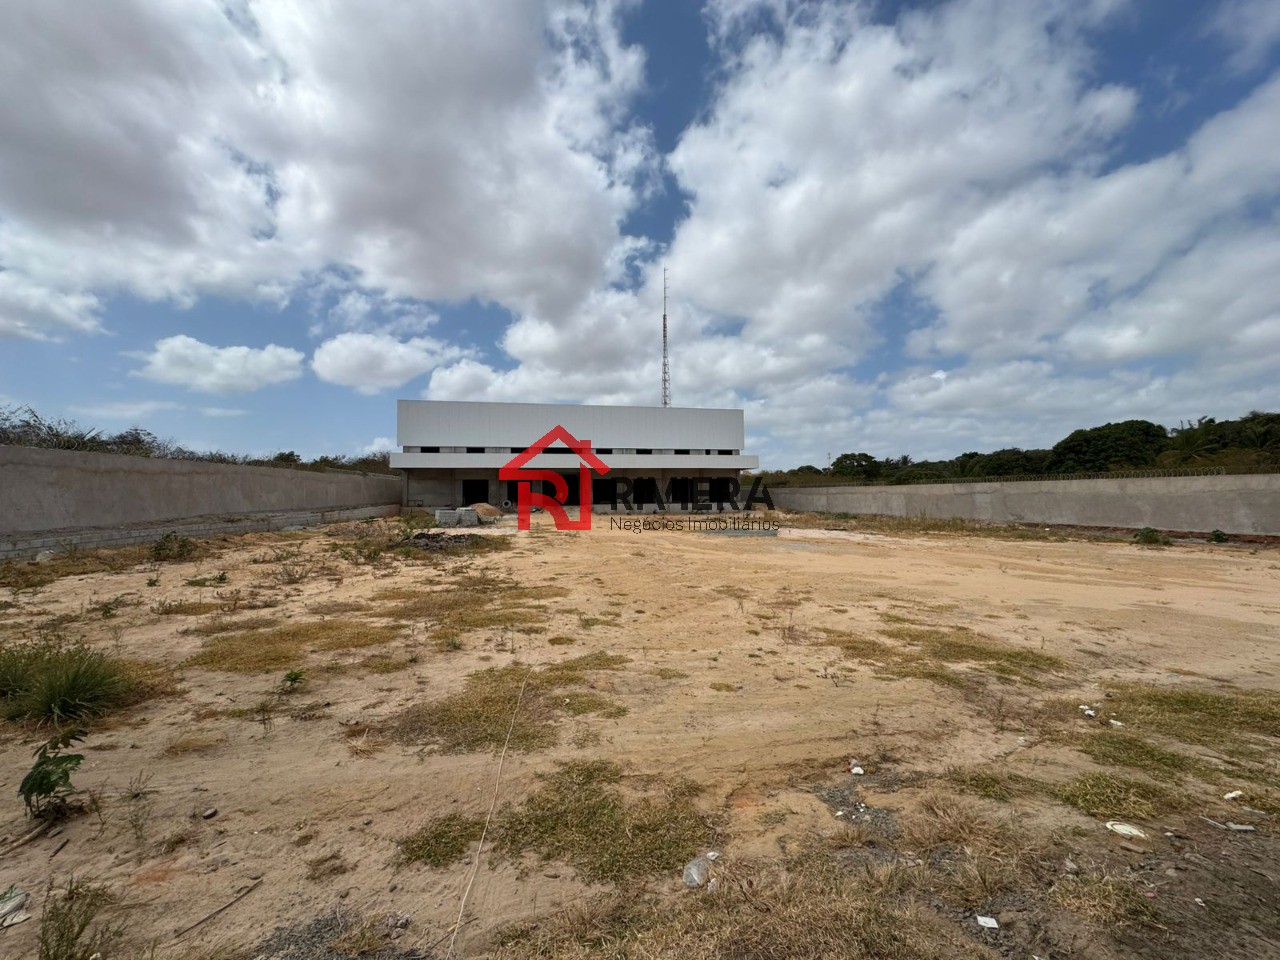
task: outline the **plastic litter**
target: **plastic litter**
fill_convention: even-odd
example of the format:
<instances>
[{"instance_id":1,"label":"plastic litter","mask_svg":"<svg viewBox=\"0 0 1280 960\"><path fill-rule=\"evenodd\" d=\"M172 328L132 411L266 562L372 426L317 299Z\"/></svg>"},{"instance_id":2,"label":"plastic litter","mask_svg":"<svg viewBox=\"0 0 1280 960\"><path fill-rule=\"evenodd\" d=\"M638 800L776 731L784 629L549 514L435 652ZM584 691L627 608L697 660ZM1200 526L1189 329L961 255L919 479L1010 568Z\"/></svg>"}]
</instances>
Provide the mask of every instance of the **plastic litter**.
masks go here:
<instances>
[{"instance_id":1,"label":"plastic litter","mask_svg":"<svg viewBox=\"0 0 1280 960\"><path fill-rule=\"evenodd\" d=\"M1125 725L1120 721L1115 719L1111 719L1107 722L1113 727L1122 727Z\"/></svg>"},{"instance_id":2,"label":"plastic litter","mask_svg":"<svg viewBox=\"0 0 1280 960\"><path fill-rule=\"evenodd\" d=\"M978 924L983 927L989 929L999 929L999 924L995 918L979 915L975 915L975 918Z\"/></svg>"},{"instance_id":3,"label":"plastic litter","mask_svg":"<svg viewBox=\"0 0 1280 960\"><path fill-rule=\"evenodd\" d=\"M686 887L690 889L696 889L707 885L712 862L719 858L719 852L711 851L706 854L695 858L685 865L683 875L683 880Z\"/></svg>"},{"instance_id":4,"label":"plastic litter","mask_svg":"<svg viewBox=\"0 0 1280 960\"><path fill-rule=\"evenodd\" d=\"M29 900L29 895L23 890L11 884L7 889L0 893L0 927L6 928L21 923L31 917L24 909Z\"/></svg>"},{"instance_id":5,"label":"plastic litter","mask_svg":"<svg viewBox=\"0 0 1280 960\"><path fill-rule=\"evenodd\" d=\"M1146 838L1146 833L1136 826L1113 820L1106 822L1106 828L1124 837Z\"/></svg>"},{"instance_id":6,"label":"plastic litter","mask_svg":"<svg viewBox=\"0 0 1280 960\"><path fill-rule=\"evenodd\" d=\"M853 775L864 775L865 772L862 766L860 766L856 758L850 758L847 769L847 772Z\"/></svg>"},{"instance_id":7,"label":"plastic litter","mask_svg":"<svg viewBox=\"0 0 1280 960\"><path fill-rule=\"evenodd\" d=\"M1234 790L1224 795L1223 799L1228 801L1236 799L1244 795L1242 790Z\"/></svg>"},{"instance_id":8,"label":"plastic litter","mask_svg":"<svg viewBox=\"0 0 1280 960\"><path fill-rule=\"evenodd\" d=\"M1256 826L1240 824L1229 822L1226 825L1227 829L1237 832L1256 832Z\"/></svg>"},{"instance_id":9,"label":"plastic litter","mask_svg":"<svg viewBox=\"0 0 1280 960\"><path fill-rule=\"evenodd\" d=\"M1096 711L1086 704L1082 704L1078 707L1085 717L1091 718L1096 717Z\"/></svg>"}]
</instances>

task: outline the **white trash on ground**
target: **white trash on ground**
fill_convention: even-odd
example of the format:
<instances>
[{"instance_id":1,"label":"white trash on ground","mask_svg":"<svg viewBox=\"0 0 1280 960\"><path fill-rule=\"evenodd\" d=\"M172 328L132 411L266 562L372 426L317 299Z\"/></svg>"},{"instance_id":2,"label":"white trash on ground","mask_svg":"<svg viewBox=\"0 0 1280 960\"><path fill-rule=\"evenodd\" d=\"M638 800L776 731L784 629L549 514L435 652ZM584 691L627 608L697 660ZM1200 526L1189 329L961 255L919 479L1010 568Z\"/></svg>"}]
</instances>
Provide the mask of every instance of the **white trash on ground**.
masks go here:
<instances>
[{"instance_id":1,"label":"white trash on ground","mask_svg":"<svg viewBox=\"0 0 1280 960\"><path fill-rule=\"evenodd\" d=\"M683 880L686 887L690 889L700 888L707 884L712 862L719 858L719 853L715 851L709 851L708 853L695 858L685 865L683 873Z\"/></svg>"},{"instance_id":2,"label":"white trash on ground","mask_svg":"<svg viewBox=\"0 0 1280 960\"><path fill-rule=\"evenodd\" d=\"M999 924L995 918L979 915L975 915L975 918L978 924L983 927L989 929L999 929Z\"/></svg>"},{"instance_id":3,"label":"white trash on ground","mask_svg":"<svg viewBox=\"0 0 1280 960\"><path fill-rule=\"evenodd\" d=\"M1138 827L1118 821L1113 820L1106 822L1106 828L1120 835L1128 837L1141 838L1145 839L1147 835Z\"/></svg>"},{"instance_id":4,"label":"white trash on ground","mask_svg":"<svg viewBox=\"0 0 1280 960\"><path fill-rule=\"evenodd\" d=\"M7 889L0 893L0 927L8 927L21 923L30 918L29 914L24 911L30 896L23 890L11 884Z\"/></svg>"}]
</instances>

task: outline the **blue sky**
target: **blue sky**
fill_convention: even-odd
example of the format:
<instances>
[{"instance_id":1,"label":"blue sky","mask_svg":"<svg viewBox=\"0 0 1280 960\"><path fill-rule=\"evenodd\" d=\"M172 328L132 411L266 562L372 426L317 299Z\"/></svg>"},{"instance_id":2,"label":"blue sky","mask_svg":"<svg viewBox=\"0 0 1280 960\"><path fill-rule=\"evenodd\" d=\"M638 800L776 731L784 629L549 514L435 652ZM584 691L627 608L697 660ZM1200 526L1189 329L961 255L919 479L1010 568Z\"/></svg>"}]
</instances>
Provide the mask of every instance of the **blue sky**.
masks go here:
<instances>
[{"instance_id":1,"label":"blue sky","mask_svg":"<svg viewBox=\"0 0 1280 960\"><path fill-rule=\"evenodd\" d=\"M746 407L751 447L769 467L815 462L852 450L931 457L1010 446L1048 446L1075 427L1139 416L1162 422L1280 408L1280 5L1268 0L1087 0L818 3L765 0L546 2L331 4L322 12L279 2L189 3L117 0L68 15L56 4L3 3L0 109L0 400L116 430L136 423L189 446L247 452L358 453L393 438L396 397L657 404L662 267L670 269L673 391L677 405Z\"/></svg>"}]
</instances>

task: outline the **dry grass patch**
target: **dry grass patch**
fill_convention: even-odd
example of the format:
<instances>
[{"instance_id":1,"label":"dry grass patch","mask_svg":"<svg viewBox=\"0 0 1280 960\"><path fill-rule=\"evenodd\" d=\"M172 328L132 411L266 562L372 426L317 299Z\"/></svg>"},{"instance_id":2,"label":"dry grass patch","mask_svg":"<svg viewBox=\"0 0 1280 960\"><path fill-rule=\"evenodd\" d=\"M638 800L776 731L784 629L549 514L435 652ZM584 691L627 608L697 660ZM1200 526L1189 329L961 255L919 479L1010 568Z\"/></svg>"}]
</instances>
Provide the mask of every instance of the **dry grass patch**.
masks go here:
<instances>
[{"instance_id":1,"label":"dry grass patch","mask_svg":"<svg viewBox=\"0 0 1280 960\"><path fill-rule=\"evenodd\" d=\"M700 788L690 781L658 782L660 793L631 798L621 790L622 769L608 760L564 763L556 772L539 776L543 785L516 808L505 810L497 820L495 851L514 859L529 851L544 859L571 863L586 881L615 883L675 872L712 839L713 831L691 800Z\"/></svg>"},{"instance_id":2,"label":"dry grass patch","mask_svg":"<svg viewBox=\"0 0 1280 960\"><path fill-rule=\"evenodd\" d=\"M1067 783L1051 787L1051 795L1093 817L1147 820L1166 813L1184 809L1190 802L1188 798L1158 785L1104 773L1082 774Z\"/></svg>"},{"instance_id":3,"label":"dry grass patch","mask_svg":"<svg viewBox=\"0 0 1280 960\"><path fill-rule=\"evenodd\" d=\"M820 631L824 637L822 643L838 647L848 658L881 664L892 662L901 656L901 651L878 639L836 630L821 628Z\"/></svg>"},{"instance_id":4,"label":"dry grass patch","mask_svg":"<svg viewBox=\"0 0 1280 960\"><path fill-rule=\"evenodd\" d=\"M186 826L170 833L157 843L157 850L162 855L170 855L182 847L195 843L198 839L197 830L192 826Z\"/></svg>"},{"instance_id":5,"label":"dry grass patch","mask_svg":"<svg viewBox=\"0 0 1280 960\"><path fill-rule=\"evenodd\" d=\"M327 616L366 612L372 609L372 604L366 601L356 600L327 600L311 604L308 608L309 612Z\"/></svg>"},{"instance_id":6,"label":"dry grass patch","mask_svg":"<svg viewBox=\"0 0 1280 960\"><path fill-rule=\"evenodd\" d=\"M628 709L592 691L574 691L558 696L557 708L572 716L595 714L607 719L615 719L626 715Z\"/></svg>"},{"instance_id":7,"label":"dry grass patch","mask_svg":"<svg viewBox=\"0 0 1280 960\"><path fill-rule=\"evenodd\" d=\"M1048 841L1025 829L1012 815L992 816L974 802L933 788L921 796L917 808L901 820L903 842L913 850L929 854L935 865L915 880L953 904L975 908L1008 891L1033 889L1047 870Z\"/></svg>"},{"instance_id":8,"label":"dry grass patch","mask_svg":"<svg viewBox=\"0 0 1280 960\"><path fill-rule=\"evenodd\" d=\"M664 680L687 679L689 674L681 670L669 667L657 667L649 671L650 674Z\"/></svg>"},{"instance_id":9,"label":"dry grass patch","mask_svg":"<svg viewBox=\"0 0 1280 960\"><path fill-rule=\"evenodd\" d=\"M163 756L170 757L206 753L226 743L227 737L222 734L196 730L177 734L168 741L162 751Z\"/></svg>"},{"instance_id":10,"label":"dry grass patch","mask_svg":"<svg viewBox=\"0 0 1280 960\"><path fill-rule=\"evenodd\" d=\"M1094 926L1108 931L1125 927L1159 927L1159 916L1151 901L1138 892L1133 883L1112 875L1086 875L1065 878L1054 887L1052 894L1054 902Z\"/></svg>"},{"instance_id":11,"label":"dry grass patch","mask_svg":"<svg viewBox=\"0 0 1280 960\"><path fill-rule=\"evenodd\" d=\"M390 654L378 653L364 658L357 664L358 668L375 674L383 675L403 671L417 662L417 658L413 656L395 656Z\"/></svg>"},{"instance_id":12,"label":"dry grass patch","mask_svg":"<svg viewBox=\"0 0 1280 960\"><path fill-rule=\"evenodd\" d=\"M833 629L821 629L823 644L838 647L848 658L873 664L878 675L891 677L920 679L967 692L977 691L981 673L987 673L1003 679L1037 683L1040 674L1066 666L1060 658L1044 653L1022 649L977 633L965 627L941 628L899 625L880 629L884 636L897 641L902 645L891 644L880 639ZM970 669L958 670L950 665L962 665Z\"/></svg>"},{"instance_id":13,"label":"dry grass patch","mask_svg":"<svg viewBox=\"0 0 1280 960\"><path fill-rule=\"evenodd\" d=\"M1161 748L1135 735L1112 730L1087 737L1081 747L1082 751L1096 763L1107 766L1120 766L1139 770L1156 780L1177 781L1187 774L1209 772L1205 765L1190 756Z\"/></svg>"},{"instance_id":14,"label":"dry grass patch","mask_svg":"<svg viewBox=\"0 0 1280 960\"><path fill-rule=\"evenodd\" d=\"M196 616L223 610L225 604L220 601L203 601L161 600L151 606L151 612L158 615L167 616L173 615L180 616Z\"/></svg>"},{"instance_id":15,"label":"dry grass patch","mask_svg":"<svg viewBox=\"0 0 1280 960\"><path fill-rule=\"evenodd\" d=\"M1280 693L1272 691L1237 691L1225 692L1200 688L1174 688L1143 684L1123 684L1112 688L1113 696L1107 707L1128 725L1168 736L1186 743L1220 748L1257 743L1257 738L1280 739Z\"/></svg>"},{"instance_id":16,"label":"dry grass patch","mask_svg":"<svg viewBox=\"0 0 1280 960\"><path fill-rule=\"evenodd\" d=\"M375 611L376 615L404 621L424 622L429 625L427 638L438 641L458 638L468 633L483 630L508 630L532 633L548 620L551 612L537 601L567 596L567 591L561 588L516 586L495 578L476 577L463 584L438 589L413 591L401 589L385 592L382 596L395 602L393 606Z\"/></svg>"},{"instance_id":17,"label":"dry grass patch","mask_svg":"<svg viewBox=\"0 0 1280 960\"><path fill-rule=\"evenodd\" d=\"M37 589L63 578L106 572L115 573L129 570L149 560L149 547L145 545L86 551L69 551L44 561L6 561L0 564L0 587L19 591Z\"/></svg>"},{"instance_id":18,"label":"dry grass patch","mask_svg":"<svg viewBox=\"0 0 1280 960\"><path fill-rule=\"evenodd\" d=\"M269 629L278 625L279 620L275 618L266 616L255 616L236 620L219 617L186 627L178 632L183 635L210 636L237 631Z\"/></svg>"},{"instance_id":19,"label":"dry grass patch","mask_svg":"<svg viewBox=\"0 0 1280 960\"><path fill-rule=\"evenodd\" d=\"M493 955L501 960L532 960L536 958L650 960L661 957L679 957L683 960L720 960L727 957L778 960L801 957L870 960L993 960L996 956L929 912L917 910L894 887L893 867L850 876L826 857L815 857L790 869L770 862L723 869L726 880L714 892L676 898L644 897L629 891L579 904L552 918L529 922L503 932Z\"/></svg>"},{"instance_id":20,"label":"dry grass patch","mask_svg":"<svg viewBox=\"0 0 1280 960\"><path fill-rule=\"evenodd\" d=\"M296 667L308 650L332 651L362 648L392 642L401 632L397 627L371 625L363 622L344 620L327 620L293 624L266 630L253 630L219 637L205 642L203 649L188 660L186 665L230 672L250 673Z\"/></svg>"},{"instance_id":21,"label":"dry grass patch","mask_svg":"<svg viewBox=\"0 0 1280 960\"><path fill-rule=\"evenodd\" d=\"M1056 656L1011 645L977 633L965 627L941 628L929 628L898 626L881 629L883 634L917 649L919 655L932 662L979 664L994 673L1033 680L1040 674L1064 667L1066 662Z\"/></svg>"},{"instance_id":22,"label":"dry grass patch","mask_svg":"<svg viewBox=\"0 0 1280 960\"><path fill-rule=\"evenodd\" d=\"M510 748L519 751L546 749L559 740L555 722L562 713L578 715L589 713L617 717L626 711L600 695L589 693L556 694L557 689L582 683L588 670L614 669L629 661L624 657L601 653L584 656L539 670L518 664L471 673L462 691L438 701L412 706L399 715L390 728L391 736L403 743L434 743L445 754L501 749L510 728ZM520 708L511 727L517 701Z\"/></svg>"},{"instance_id":23,"label":"dry grass patch","mask_svg":"<svg viewBox=\"0 0 1280 960\"><path fill-rule=\"evenodd\" d=\"M967 768L954 767L947 770L946 777L948 781L963 790L990 799L1006 802L1044 792L1046 785L1041 782L1017 773L988 766Z\"/></svg>"},{"instance_id":24,"label":"dry grass patch","mask_svg":"<svg viewBox=\"0 0 1280 960\"><path fill-rule=\"evenodd\" d=\"M472 844L479 841L484 825L482 820L452 813L429 821L409 836L397 841L396 863L400 865L419 863L435 868L441 868L464 858Z\"/></svg>"},{"instance_id":25,"label":"dry grass patch","mask_svg":"<svg viewBox=\"0 0 1280 960\"><path fill-rule=\"evenodd\" d=\"M323 881L348 872L353 868L344 859L340 851L334 851L305 861L307 868L306 879L313 881Z\"/></svg>"}]
</instances>

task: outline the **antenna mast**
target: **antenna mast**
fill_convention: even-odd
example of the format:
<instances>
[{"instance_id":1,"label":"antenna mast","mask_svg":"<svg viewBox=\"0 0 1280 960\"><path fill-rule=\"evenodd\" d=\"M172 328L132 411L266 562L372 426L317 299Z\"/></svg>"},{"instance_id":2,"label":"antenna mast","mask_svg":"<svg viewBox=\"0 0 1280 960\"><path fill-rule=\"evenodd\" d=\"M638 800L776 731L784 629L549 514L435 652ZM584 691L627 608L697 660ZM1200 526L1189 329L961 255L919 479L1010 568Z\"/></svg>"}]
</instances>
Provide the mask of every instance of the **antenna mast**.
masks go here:
<instances>
[{"instance_id":1,"label":"antenna mast","mask_svg":"<svg viewBox=\"0 0 1280 960\"><path fill-rule=\"evenodd\" d=\"M663 303L662 326L662 388L661 392L662 406L666 408L671 406L671 389L668 350L668 332L667 299L668 291L667 270L664 266L663 275Z\"/></svg>"}]
</instances>

